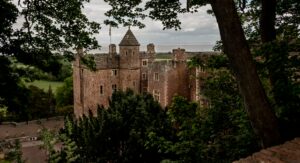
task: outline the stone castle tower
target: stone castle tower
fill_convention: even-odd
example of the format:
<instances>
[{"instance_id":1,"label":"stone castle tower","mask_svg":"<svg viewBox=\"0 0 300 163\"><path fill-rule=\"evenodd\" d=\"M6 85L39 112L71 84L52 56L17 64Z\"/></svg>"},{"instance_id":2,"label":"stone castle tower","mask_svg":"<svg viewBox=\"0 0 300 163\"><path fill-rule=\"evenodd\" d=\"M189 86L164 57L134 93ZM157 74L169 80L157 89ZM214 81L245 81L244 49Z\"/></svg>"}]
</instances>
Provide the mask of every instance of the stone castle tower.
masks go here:
<instances>
[{"instance_id":1,"label":"stone castle tower","mask_svg":"<svg viewBox=\"0 0 300 163\"><path fill-rule=\"evenodd\" d=\"M136 38L129 28L119 45L119 54L117 54L116 45L114 44L109 45L109 54L95 54L96 71L92 71L90 70L80 63L80 59L83 55L82 50L78 50L78 54L73 64L74 100L74 112L77 117L87 114L90 109L95 116L98 105L102 105L106 107L109 105L109 99L114 91L121 90L131 89L136 93L142 93L147 92L153 95L153 96L162 106L166 106L171 103L172 97L175 95L180 95L190 100L199 100L198 91L199 81L195 76L198 71L195 69L189 69L187 65L187 56L184 49L173 49L172 60L155 60L155 47L152 43L147 45L147 52L140 52L140 45Z\"/></svg>"}]
</instances>

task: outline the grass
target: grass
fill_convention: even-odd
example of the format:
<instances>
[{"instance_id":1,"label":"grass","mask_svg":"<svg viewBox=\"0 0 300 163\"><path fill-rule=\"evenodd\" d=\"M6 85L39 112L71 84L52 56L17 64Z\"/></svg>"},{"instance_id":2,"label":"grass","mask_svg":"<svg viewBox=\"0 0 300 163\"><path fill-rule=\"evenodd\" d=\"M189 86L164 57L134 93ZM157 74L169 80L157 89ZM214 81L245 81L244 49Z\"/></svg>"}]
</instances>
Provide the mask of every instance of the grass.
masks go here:
<instances>
[{"instance_id":1,"label":"grass","mask_svg":"<svg viewBox=\"0 0 300 163\"><path fill-rule=\"evenodd\" d=\"M28 86L32 85L44 90L44 91L48 91L50 85L53 92L56 92L56 89L64 84L62 83L64 82L45 81L47 80L35 80L34 82L29 82L25 83L27 87Z\"/></svg>"},{"instance_id":2,"label":"grass","mask_svg":"<svg viewBox=\"0 0 300 163\"><path fill-rule=\"evenodd\" d=\"M168 53L157 53L156 55L156 59L171 59L172 57L172 55Z\"/></svg>"}]
</instances>

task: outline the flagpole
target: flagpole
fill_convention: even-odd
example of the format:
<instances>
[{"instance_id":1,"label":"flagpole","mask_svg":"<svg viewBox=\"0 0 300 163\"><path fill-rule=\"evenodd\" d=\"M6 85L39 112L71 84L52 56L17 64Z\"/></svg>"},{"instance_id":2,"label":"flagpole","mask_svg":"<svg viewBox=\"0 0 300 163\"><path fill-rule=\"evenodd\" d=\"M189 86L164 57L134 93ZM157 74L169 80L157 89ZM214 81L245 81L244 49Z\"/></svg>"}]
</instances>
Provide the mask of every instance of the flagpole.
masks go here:
<instances>
[{"instance_id":1,"label":"flagpole","mask_svg":"<svg viewBox=\"0 0 300 163\"><path fill-rule=\"evenodd\" d=\"M110 43L111 45L111 24L109 27L109 31Z\"/></svg>"}]
</instances>

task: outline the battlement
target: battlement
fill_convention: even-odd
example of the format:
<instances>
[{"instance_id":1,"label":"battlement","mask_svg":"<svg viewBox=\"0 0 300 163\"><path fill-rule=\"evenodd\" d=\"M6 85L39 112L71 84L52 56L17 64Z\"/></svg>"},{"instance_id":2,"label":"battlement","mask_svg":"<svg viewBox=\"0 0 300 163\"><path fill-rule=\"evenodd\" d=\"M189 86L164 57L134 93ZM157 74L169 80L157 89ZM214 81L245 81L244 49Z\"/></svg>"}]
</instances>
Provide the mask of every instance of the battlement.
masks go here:
<instances>
[{"instance_id":1,"label":"battlement","mask_svg":"<svg viewBox=\"0 0 300 163\"><path fill-rule=\"evenodd\" d=\"M185 49L177 48L179 49L173 49L173 53L172 58L174 61L186 61L187 59L187 54L185 53Z\"/></svg>"}]
</instances>

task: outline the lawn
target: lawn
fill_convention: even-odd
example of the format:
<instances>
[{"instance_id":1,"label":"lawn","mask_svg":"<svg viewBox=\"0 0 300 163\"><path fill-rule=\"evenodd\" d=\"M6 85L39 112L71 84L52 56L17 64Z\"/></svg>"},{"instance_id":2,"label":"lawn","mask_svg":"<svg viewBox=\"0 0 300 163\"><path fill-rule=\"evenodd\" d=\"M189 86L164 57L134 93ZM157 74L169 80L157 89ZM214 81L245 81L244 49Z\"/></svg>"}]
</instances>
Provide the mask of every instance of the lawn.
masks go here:
<instances>
[{"instance_id":1,"label":"lawn","mask_svg":"<svg viewBox=\"0 0 300 163\"><path fill-rule=\"evenodd\" d=\"M172 54L166 53L157 53L155 57L157 58L155 59L171 59L172 58Z\"/></svg>"},{"instance_id":2,"label":"lawn","mask_svg":"<svg viewBox=\"0 0 300 163\"><path fill-rule=\"evenodd\" d=\"M26 86L32 85L44 90L44 91L48 91L49 87L50 85L51 87L53 92L56 92L56 89L61 86L62 86L63 82L45 81L47 80L36 80L33 82L28 82L27 81Z\"/></svg>"}]
</instances>

